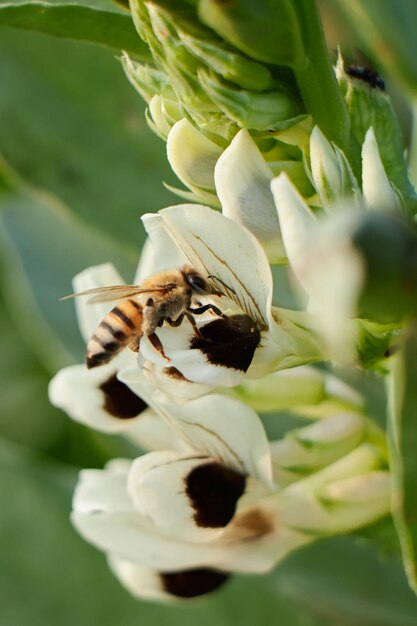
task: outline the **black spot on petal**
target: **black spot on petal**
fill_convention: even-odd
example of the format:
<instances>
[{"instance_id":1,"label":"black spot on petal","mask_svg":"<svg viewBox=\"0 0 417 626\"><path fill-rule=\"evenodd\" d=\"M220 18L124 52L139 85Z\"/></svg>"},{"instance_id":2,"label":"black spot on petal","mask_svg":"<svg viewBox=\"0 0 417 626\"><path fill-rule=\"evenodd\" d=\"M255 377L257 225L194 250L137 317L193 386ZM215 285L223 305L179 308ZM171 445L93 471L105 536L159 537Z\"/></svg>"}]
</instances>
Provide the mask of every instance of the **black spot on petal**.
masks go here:
<instances>
[{"instance_id":1,"label":"black spot on petal","mask_svg":"<svg viewBox=\"0 0 417 626\"><path fill-rule=\"evenodd\" d=\"M194 520L199 527L213 528L224 527L230 522L234 515L237 502L245 490L246 482L245 476L216 462L209 462L194 468L186 478L185 492L189 499L194 510Z\"/></svg>"},{"instance_id":2,"label":"black spot on petal","mask_svg":"<svg viewBox=\"0 0 417 626\"><path fill-rule=\"evenodd\" d=\"M175 596L185 598L190 598L203 595L215 590L225 583L229 576L227 573L207 568L200 568L186 571L160 574L160 579L164 590L168 593Z\"/></svg>"},{"instance_id":3,"label":"black spot on petal","mask_svg":"<svg viewBox=\"0 0 417 626\"><path fill-rule=\"evenodd\" d=\"M202 338L196 335L191 338L190 347L201 351L210 363L246 372L252 361L254 353L261 340L261 333L256 323L247 315L241 314L217 319L199 328Z\"/></svg>"},{"instance_id":4,"label":"black spot on petal","mask_svg":"<svg viewBox=\"0 0 417 626\"><path fill-rule=\"evenodd\" d=\"M129 419L135 417L146 409L148 405L138 396L129 389L125 384L118 380L115 374L99 386L104 395L104 403L103 407L111 416L123 419Z\"/></svg>"}]
</instances>

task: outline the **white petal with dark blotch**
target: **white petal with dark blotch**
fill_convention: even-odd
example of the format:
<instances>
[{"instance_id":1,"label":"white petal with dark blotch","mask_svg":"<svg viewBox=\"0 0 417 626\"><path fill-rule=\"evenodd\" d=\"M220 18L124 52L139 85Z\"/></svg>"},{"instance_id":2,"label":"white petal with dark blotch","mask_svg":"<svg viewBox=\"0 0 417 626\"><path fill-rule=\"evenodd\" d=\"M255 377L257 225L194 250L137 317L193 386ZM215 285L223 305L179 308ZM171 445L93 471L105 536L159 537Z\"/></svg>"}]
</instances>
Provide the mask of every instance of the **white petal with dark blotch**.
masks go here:
<instances>
[{"instance_id":1,"label":"white petal with dark blotch","mask_svg":"<svg viewBox=\"0 0 417 626\"><path fill-rule=\"evenodd\" d=\"M76 488L72 518L73 524L83 537L107 553L141 566L166 573L205 567L228 571L266 572L294 549L311 541L311 537L299 531L286 528L266 509L254 509L237 516L227 528L221 538L210 542L193 542L182 540L163 532L148 518L136 511L127 493L126 477L130 466L129 460L118 459L103 470L85 470Z\"/></svg>"},{"instance_id":2,"label":"white petal with dark blotch","mask_svg":"<svg viewBox=\"0 0 417 626\"><path fill-rule=\"evenodd\" d=\"M141 419L141 415L149 410L144 399L122 388L123 398L112 398L105 390L106 383L114 381L117 386L116 375L122 360L125 365L127 360L121 355L110 363L97 368L88 370L85 365L73 365L59 371L51 381L49 387L49 396L51 403L65 411L75 420L98 430L109 433L121 432L132 427L132 422ZM120 401L122 403L120 407L116 404Z\"/></svg>"},{"instance_id":3,"label":"white petal with dark blotch","mask_svg":"<svg viewBox=\"0 0 417 626\"><path fill-rule=\"evenodd\" d=\"M125 284L125 282L111 263L104 264L90 267L78 274L73 279L74 294L89 289ZM95 303L93 304L88 302L90 296L82 296L75 299L76 312L81 333L85 341L88 341L101 321L114 306L116 302Z\"/></svg>"},{"instance_id":4,"label":"white petal with dark blotch","mask_svg":"<svg viewBox=\"0 0 417 626\"><path fill-rule=\"evenodd\" d=\"M127 489L137 511L143 515L150 517L163 532L181 539L193 541L208 541L217 538L233 516L238 498L242 495L245 484L244 477L221 466L205 456L183 455L170 451L162 451L147 454L135 460L132 465L128 478Z\"/></svg>"},{"instance_id":5,"label":"white petal with dark blotch","mask_svg":"<svg viewBox=\"0 0 417 626\"><path fill-rule=\"evenodd\" d=\"M200 189L211 192L215 198L214 170L215 165L222 152L222 149L203 135L188 121L188 120L184 119L174 124L168 136L167 145L167 151L168 159L173 170L180 180L190 189L198 191Z\"/></svg>"},{"instance_id":6,"label":"white petal with dark blotch","mask_svg":"<svg viewBox=\"0 0 417 626\"><path fill-rule=\"evenodd\" d=\"M161 575L156 571L148 567L144 567L111 554L107 558L110 569L123 586L134 596L141 599L150 600L161 602L174 601L176 598L164 590Z\"/></svg>"},{"instance_id":7,"label":"white petal with dark blotch","mask_svg":"<svg viewBox=\"0 0 417 626\"><path fill-rule=\"evenodd\" d=\"M262 327L267 327L272 296L272 276L268 261L260 244L252 234L234 221L203 205L190 205L184 204L163 209L159 213L169 234L193 266L205 276L212 275L221 280L216 282L216 286L221 290L245 313L252 319L258 321Z\"/></svg>"},{"instance_id":8,"label":"white petal with dark blotch","mask_svg":"<svg viewBox=\"0 0 417 626\"><path fill-rule=\"evenodd\" d=\"M134 596L142 599L176 603L189 600L212 592L222 585L227 580L228 575L218 570L206 568L196 568L167 573L158 572L150 568L143 567L125 559L121 559L113 555L108 555L108 563L113 573L119 580Z\"/></svg>"},{"instance_id":9,"label":"white petal with dark blotch","mask_svg":"<svg viewBox=\"0 0 417 626\"><path fill-rule=\"evenodd\" d=\"M216 163L215 174L216 191L222 206L223 214L241 224L251 231L263 246L270 262L275 263L286 259L280 232L278 219L270 185L273 174L249 133L246 129L241 129Z\"/></svg>"},{"instance_id":10,"label":"white petal with dark blotch","mask_svg":"<svg viewBox=\"0 0 417 626\"><path fill-rule=\"evenodd\" d=\"M188 331L185 335L181 336L168 328L162 328L156 332L163 345L165 354L170 361L164 360L162 356L157 352L146 336L141 339L140 350L144 358L152 361L161 367L175 367L186 378L194 383L208 387L220 386L227 387L232 387L238 384L242 379L244 372L240 370L215 365L209 362L203 353L199 350L190 348L188 339L193 335L192 331ZM180 339L182 339L181 343L181 347L173 347ZM190 388L190 397L193 395Z\"/></svg>"},{"instance_id":11,"label":"white petal with dark blotch","mask_svg":"<svg viewBox=\"0 0 417 626\"><path fill-rule=\"evenodd\" d=\"M255 412L240 401L217 394L211 394L180 405L175 406L164 401L162 396L159 402L159 406L172 426L194 450L217 460L227 467L270 484L272 479L271 461L267 437L261 421Z\"/></svg>"}]
</instances>

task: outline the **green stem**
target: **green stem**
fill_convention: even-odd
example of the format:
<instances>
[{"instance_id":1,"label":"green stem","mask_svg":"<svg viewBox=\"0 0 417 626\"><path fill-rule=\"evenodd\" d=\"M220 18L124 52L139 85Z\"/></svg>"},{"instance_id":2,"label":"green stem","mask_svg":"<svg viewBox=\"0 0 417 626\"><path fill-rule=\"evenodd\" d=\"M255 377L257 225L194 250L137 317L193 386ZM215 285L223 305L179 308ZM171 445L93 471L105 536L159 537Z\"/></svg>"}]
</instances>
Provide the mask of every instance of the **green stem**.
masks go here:
<instances>
[{"instance_id":1,"label":"green stem","mask_svg":"<svg viewBox=\"0 0 417 626\"><path fill-rule=\"evenodd\" d=\"M306 65L295 68L295 74L302 97L307 110L312 116L315 122L330 141L335 142L345 153L356 175L360 170L359 146L352 139L348 109L338 85L327 49L323 28L315 0L298 0L295 4L301 26L304 46L308 61Z\"/></svg>"},{"instance_id":2,"label":"green stem","mask_svg":"<svg viewBox=\"0 0 417 626\"><path fill-rule=\"evenodd\" d=\"M411 106L413 114L413 124L410 147L409 152L409 173L410 179L415 188L417 189L417 99L415 99Z\"/></svg>"}]
</instances>

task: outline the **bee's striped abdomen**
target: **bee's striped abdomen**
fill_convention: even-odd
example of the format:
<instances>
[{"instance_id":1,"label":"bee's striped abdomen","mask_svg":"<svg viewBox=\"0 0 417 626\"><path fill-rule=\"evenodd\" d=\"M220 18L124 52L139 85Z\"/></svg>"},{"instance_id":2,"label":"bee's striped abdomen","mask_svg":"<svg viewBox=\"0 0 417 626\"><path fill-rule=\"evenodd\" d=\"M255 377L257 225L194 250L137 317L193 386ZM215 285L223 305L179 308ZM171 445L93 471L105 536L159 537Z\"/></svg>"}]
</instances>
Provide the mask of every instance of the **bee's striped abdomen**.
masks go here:
<instances>
[{"instance_id":1,"label":"bee's striped abdomen","mask_svg":"<svg viewBox=\"0 0 417 626\"><path fill-rule=\"evenodd\" d=\"M143 320L142 307L139 303L131 299L127 299L116 305L102 321L90 339L87 345L86 364L89 369L99 366L108 362L114 357L136 337L142 336L142 324Z\"/></svg>"}]
</instances>

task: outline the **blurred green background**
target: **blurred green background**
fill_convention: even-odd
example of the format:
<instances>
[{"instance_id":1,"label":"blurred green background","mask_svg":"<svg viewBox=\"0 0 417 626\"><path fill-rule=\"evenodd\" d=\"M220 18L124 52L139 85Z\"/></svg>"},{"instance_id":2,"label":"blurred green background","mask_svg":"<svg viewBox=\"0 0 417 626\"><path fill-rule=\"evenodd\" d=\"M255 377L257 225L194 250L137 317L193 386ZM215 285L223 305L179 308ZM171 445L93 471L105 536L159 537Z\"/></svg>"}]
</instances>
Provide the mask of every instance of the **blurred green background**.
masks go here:
<instances>
[{"instance_id":1,"label":"blurred green background","mask_svg":"<svg viewBox=\"0 0 417 626\"><path fill-rule=\"evenodd\" d=\"M104 556L80 539L68 522L71 495L80 467L101 467L109 457L132 453L121 440L94 433L74 423L47 403L47 381L58 368L82 360L83 346L71 304L58 302L58 298L71 290L71 276L91 264L113 261L126 279L131 281L144 235L139 215L179 201L162 187L161 180L176 184L167 164L164 144L149 132L144 120L144 106L124 77L119 63L111 52L86 44L0 27L0 173L1 249L0 340L1 344L0 477L0 626L98 626L147 624L156 621L160 626L225 625L276 624L280 626L417 626L417 598L409 591L396 551L381 554L364 536L325 540L294 555L267 577L235 576L225 588L211 598L179 608L142 603L132 599L108 571ZM379 388L371 381L376 401L381 402Z\"/></svg>"}]
</instances>

